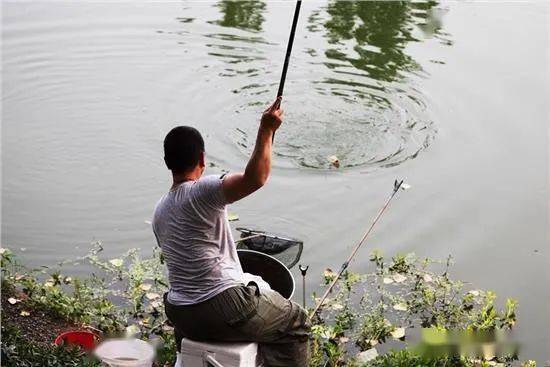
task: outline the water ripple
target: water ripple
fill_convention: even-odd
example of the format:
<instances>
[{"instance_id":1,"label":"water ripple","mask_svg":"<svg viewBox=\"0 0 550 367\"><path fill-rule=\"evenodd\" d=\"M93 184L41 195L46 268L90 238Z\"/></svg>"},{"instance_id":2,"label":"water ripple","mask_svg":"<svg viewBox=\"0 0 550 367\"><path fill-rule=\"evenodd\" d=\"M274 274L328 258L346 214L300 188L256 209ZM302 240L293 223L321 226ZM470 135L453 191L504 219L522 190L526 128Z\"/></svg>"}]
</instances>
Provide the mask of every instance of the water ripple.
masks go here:
<instances>
[{"instance_id":1,"label":"water ripple","mask_svg":"<svg viewBox=\"0 0 550 367\"><path fill-rule=\"evenodd\" d=\"M305 3L304 16L296 43L288 79L284 106L288 110L284 125L277 134L276 154L284 159L277 162L286 166L299 166L320 169L332 167L329 157L338 156L342 167L390 167L414 158L432 142L437 132L436 124L431 117L428 99L419 91L422 80L429 77L418 60L407 51L408 45L435 42L447 45L452 45L449 35L442 31L441 11L436 1L400 2L330 1L324 4ZM273 61L281 58L284 44L267 41L263 31L269 22L263 14L282 10L275 5L262 2L230 2L221 0L215 7L219 10L218 19L206 21L210 28L202 35L206 40L207 54L220 60L218 76L233 78L231 92L239 96L231 112L239 114L239 118L230 119L231 138L243 154L251 154L255 140L258 116L272 98L277 86L278 66L273 74ZM428 62L444 63L434 54Z\"/></svg>"}]
</instances>

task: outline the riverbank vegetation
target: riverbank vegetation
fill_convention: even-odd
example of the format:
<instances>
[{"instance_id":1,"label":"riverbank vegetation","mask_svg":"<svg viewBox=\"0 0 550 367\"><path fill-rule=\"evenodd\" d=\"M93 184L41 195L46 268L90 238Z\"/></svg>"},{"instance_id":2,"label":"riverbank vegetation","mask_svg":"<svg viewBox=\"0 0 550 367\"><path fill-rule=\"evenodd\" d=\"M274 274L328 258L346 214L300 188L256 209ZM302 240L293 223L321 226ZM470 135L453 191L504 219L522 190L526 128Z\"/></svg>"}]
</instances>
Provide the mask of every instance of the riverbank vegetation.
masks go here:
<instances>
[{"instance_id":1,"label":"riverbank vegetation","mask_svg":"<svg viewBox=\"0 0 550 367\"><path fill-rule=\"evenodd\" d=\"M312 367L329 366L363 366L367 367L404 366L458 366L535 366L534 361L520 362L515 355L515 346L500 337L499 331L511 330L516 322L516 300L506 300L500 310L496 305L496 295L489 291L474 289L450 277L451 258L441 262L420 258L411 254L386 259L377 251L371 255L372 268L363 274L347 272L324 305L312 328ZM95 243L90 253L84 257L52 267L29 269L21 265L10 250L2 248L2 366L99 366L99 362L77 351L53 346L51 341L63 329L89 328L107 337L124 334L138 337L157 345L157 366L172 365L175 355L173 332L164 315L162 297L167 288L161 253L155 252L151 257L142 258L137 250L130 250L120 258L106 259L100 256L103 249L100 243ZM63 271L68 263L89 269L89 277L76 279ZM448 330L462 330L462 347L453 346ZM323 274L325 285L332 280L335 274L329 268ZM474 341L469 349L464 344L464 334ZM466 349L472 354L468 357L461 348Z\"/></svg>"}]
</instances>

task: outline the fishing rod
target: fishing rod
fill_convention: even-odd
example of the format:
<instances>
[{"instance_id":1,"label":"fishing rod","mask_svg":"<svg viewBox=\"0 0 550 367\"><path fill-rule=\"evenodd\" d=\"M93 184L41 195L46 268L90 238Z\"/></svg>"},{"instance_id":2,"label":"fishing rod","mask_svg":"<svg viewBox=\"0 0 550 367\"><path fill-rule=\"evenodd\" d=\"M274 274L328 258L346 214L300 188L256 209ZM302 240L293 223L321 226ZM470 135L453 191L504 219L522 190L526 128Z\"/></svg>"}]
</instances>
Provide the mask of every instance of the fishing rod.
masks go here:
<instances>
[{"instance_id":1,"label":"fishing rod","mask_svg":"<svg viewBox=\"0 0 550 367\"><path fill-rule=\"evenodd\" d=\"M286 54L280 81L278 90L277 97L282 97L286 78L288 67L293 45L300 9L302 0L297 0L293 19L292 24L291 30L287 47Z\"/></svg>"},{"instance_id":2,"label":"fishing rod","mask_svg":"<svg viewBox=\"0 0 550 367\"><path fill-rule=\"evenodd\" d=\"M296 31L297 24L299 17L300 10L302 2L302 0L297 0L293 19L288 43L284 62L281 77L277 94L277 98L282 97L289 63ZM273 139L274 141L274 134Z\"/></svg>"},{"instance_id":3,"label":"fishing rod","mask_svg":"<svg viewBox=\"0 0 550 367\"><path fill-rule=\"evenodd\" d=\"M384 212L385 212L393 198L394 198L400 188L406 188L403 184L403 180L399 181L395 179L393 190L390 196L385 203L374 219L372 223L361 239L354 248L350 255L347 259L342 265L339 271L317 304L310 316L314 316L319 310L322 306L328 295L331 291L341 276L348 267L350 263L353 259L358 251L365 241L380 218Z\"/></svg>"}]
</instances>

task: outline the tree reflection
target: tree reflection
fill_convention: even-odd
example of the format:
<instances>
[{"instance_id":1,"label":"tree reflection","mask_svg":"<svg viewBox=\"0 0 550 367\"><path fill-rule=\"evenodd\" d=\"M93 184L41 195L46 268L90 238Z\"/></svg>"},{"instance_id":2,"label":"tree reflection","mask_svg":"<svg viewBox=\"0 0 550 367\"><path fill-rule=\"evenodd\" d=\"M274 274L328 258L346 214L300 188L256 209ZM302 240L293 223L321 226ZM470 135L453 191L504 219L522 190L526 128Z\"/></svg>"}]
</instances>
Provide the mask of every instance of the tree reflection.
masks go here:
<instances>
[{"instance_id":1,"label":"tree reflection","mask_svg":"<svg viewBox=\"0 0 550 367\"><path fill-rule=\"evenodd\" d=\"M223 15L223 18L215 23L222 26L238 28L248 30L261 31L264 19L263 14L262 14L266 6L263 1L253 0L222 0L217 5L220 9Z\"/></svg>"},{"instance_id":2,"label":"tree reflection","mask_svg":"<svg viewBox=\"0 0 550 367\"><path fill-rule=\"evenodd\" d=\"M330 18L324 24L331 47L326 52L326 56L330 59L348 62L356 68L366 72L372 78L383 81L393 81L401 77L400 72L413 70L419 67L413 58L404 52L407 43L420 40L414 37L413 32L422 25L426 24L430 9L437 5L437 1L429 1L412 3L408 1L332 1L327 8L327 12ZM343 48L349 41L354 41L353 50L358 54L353 56ZM338 67L339 64L329 63L328 67Z\"/></svg>"}]
</instances>

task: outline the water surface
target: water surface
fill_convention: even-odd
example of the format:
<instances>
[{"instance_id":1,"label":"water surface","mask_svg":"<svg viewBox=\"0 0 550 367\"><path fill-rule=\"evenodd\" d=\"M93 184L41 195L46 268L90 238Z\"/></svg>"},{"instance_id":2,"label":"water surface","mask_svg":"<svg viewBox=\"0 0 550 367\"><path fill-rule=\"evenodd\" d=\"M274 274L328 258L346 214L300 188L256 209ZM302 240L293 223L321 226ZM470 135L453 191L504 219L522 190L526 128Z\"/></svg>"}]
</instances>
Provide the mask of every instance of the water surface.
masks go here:
<instances>
[{"instance_id":1,"label":"water surface","mask_svg":"<svg viewBox=\"0 0 550 367\"><path fill-rule=\"evenodd\" d=\"M229 209L240 216L239 225L260 228L305 240L304 263L311 264L308 287L313 290L324 267L338 268L390 192L394 178L404 177L414 187L397 198L352 267L359 272L368 266L368 252L376 246L388 254L413 251L420 255L444 259L450 253L456 258L455 276L482 288L494 289L501 298L514 297L520 301L518 335L524 343L523 358L548 359L550 299L548 185L548 4L538 1L518 3L309 1L304 3L285 90L286 121L276 136L274 171L266 188ZM193 124L205 134L210 173L243 169L253 144L260 113L276 94L294 4L290 2L183 1L162 3L32 2L3 2L2 43L3 108L2 113L2 244L16 250L29 264L53 264L62 259L83 254L92 240L101 240L111 257L135 246L149 252L155 242L148 223L153 205L169 186L169 177L162 161L162 137L176 124ZM328 156L339 157L341 169L332 168ZM87 270L75 267L75 275Z\"/></svg>"}]
</instances>

